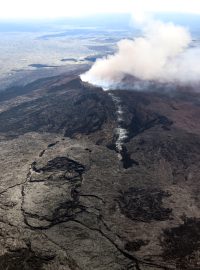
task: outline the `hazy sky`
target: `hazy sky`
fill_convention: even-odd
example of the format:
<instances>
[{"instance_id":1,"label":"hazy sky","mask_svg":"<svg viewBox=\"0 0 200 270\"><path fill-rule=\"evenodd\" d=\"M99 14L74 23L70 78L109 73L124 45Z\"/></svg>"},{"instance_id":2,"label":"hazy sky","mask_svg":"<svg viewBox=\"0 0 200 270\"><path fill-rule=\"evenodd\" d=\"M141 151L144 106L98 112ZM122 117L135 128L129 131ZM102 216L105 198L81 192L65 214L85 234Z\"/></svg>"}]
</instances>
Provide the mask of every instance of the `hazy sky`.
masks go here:
<instances>
[{"instance_id":1,"label":"hazy sky","mask_svg":"<svg viewBox=\"0 0 200 270\"><path fill-rule=\"evenodd\" d=\"M173 12L196 13L200 14L200 0L0 0L0 19L13 18L50 18L57 17L78 16L82 16L90 14L103 13L130 13L134 11L140 10L148 12Z\"/></svg>"}]
</instances>

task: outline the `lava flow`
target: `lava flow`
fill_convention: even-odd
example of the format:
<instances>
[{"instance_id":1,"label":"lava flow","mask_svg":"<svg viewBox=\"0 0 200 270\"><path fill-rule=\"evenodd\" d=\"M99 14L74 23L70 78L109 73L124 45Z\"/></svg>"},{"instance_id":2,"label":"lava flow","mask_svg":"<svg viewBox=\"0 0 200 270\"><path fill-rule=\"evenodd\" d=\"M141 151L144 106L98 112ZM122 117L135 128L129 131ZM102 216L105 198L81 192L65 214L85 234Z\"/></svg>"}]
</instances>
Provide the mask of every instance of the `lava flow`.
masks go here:
<instances>
[{"instance_id":1,"label":"lava flow","mask_svg":"<svg viewBox=\"0 0 200 270\"><path fill-rule=\"evenodd\" d=\"M116 150L118 153L119 158L120 160L122 159L122 155L121 154L123 149L123 145L128 136L128 131L124 128L122 126L123 120L124 122L123 116L124 112L123 111L123 107L122 107L120 98L113 94L114 93L109 93L109 95L112 99L114 103L116 108L117 118L118 127L117 127L115 132L116 132L117 139L115 144L116 146Z\"/></svg>"}]
</instances>

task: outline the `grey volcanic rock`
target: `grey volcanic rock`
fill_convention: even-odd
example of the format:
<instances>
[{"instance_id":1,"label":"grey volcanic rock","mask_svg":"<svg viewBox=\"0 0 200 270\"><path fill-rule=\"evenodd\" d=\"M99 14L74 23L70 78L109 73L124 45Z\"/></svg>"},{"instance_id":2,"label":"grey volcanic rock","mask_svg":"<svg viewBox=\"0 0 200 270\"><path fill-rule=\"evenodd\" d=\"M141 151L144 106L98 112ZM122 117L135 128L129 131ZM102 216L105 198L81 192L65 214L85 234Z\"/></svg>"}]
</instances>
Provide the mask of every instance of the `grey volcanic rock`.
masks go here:
<instances>
[{"instance_id":1,"label":"grey volcanic rock","mask_svg":"<svg viewBox=\"0 0 200 270\"><path fill-rule=\"evenodd\" d=\"M55 136L54 140L58 142L52 147L48 147L49 142L53 139L52 135L28 134L17 139L9 141L2 146L3 150L11 151L10 160L7 156L7 162L11 160L18 152L18 157L15 166L19 168L22 163L27 163L27 169L23 181L19 181L13 186L5 188L1 193L2 200L1 211L3 218L1 221L2 227L5 224L4 230L7 235L12 234L12 241L1 246L5 253L3 257L5 268L10 265L9 257L13 259L16 255L16 265L21 260L21 268L26 256L32 258L27 264L28 269L34 269L33 264L38 262L38 270L41 264L47 268L44 269L52 269L50 265L56 265L55 269L62 269L62 261L59 256L64 256L65 264L69 266L69 269L82 269L84 264L86 269L109 269L109 265L114 269L119 269L133 263L112 242L112 237L106 234L107 229L101 220L101 216L100 212L103 211L107 195L103 192L111 193L107 187L112 183L107 183L106 187L102 188L98 178L102 176L100 171L97 175L96 167L105 164L105 170L111 170L107 164L109 159L116 163L115 153L109 150L104 151L105 149L86 142L79 142L61 138ZM23 149L24 145L28 145L34 161L20 159L20 155L24 155L23 150L21 154L18 150L12 149L14 144ZM12 177L15 178L19 173L17 170L12 172ZM46 149L42 156L40 154L45 145ZM97 158L104 159L104 161L95 162ZM2 179L7 182L8 178L4 175ZM16 236L12 231L16 227ZM14 253L9 254L11 247ZM75 232L70 236L69 231ZM32 236L34 239L34 245L32 242ZM43 247L45 236L45 247ZM76 265L70 268L71 264ZM98 192L101 188L102 192ZM5 165L2 161L2 166ZM91 183L93 177L93 183Z\"/></svg>"},{"instance_id":2,"label":"grey volcanic rock","mask_svg":"<svg viewBox=\"0 0 200 270\"><path fill-rule=\"evenodd\" d=\"M11 97L5 107L1 103L0 124L1 138L0 147L0 269L39 270L151 270L166 269L189 270L200 269L199 261L200 241L200 202L199 198L200 184L200 126L198 120L200 115L199 104L199 94L174 93L173 97L164 93L142 93L126 91L117 91L113 93L120 98L124 114L123 126L128 130L128 137L123 145L122 162L115 150L116 135L114 129L117 125L114 105L109 95L100 89L82 83L76 78L49 78L46 86L43 80L41 88L37 86L32 93L34 101L27 101L27 94L19 95L17 105Z\"/></svg>"}]
</instances>

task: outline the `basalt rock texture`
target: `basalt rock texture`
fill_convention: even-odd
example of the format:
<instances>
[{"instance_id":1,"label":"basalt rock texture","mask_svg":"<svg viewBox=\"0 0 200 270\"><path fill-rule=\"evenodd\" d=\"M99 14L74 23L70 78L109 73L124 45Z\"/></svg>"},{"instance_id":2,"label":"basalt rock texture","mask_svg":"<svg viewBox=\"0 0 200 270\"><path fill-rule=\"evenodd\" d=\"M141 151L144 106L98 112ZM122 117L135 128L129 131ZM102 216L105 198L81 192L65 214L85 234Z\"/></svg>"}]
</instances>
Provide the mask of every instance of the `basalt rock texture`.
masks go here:
<instances>
[{"instance_id":1,"label":"basalt rock texture","mask_svg":"<svg viewBox=\"0 0 200 270\"><path fill-rule=\"evenodd\" d=\"M0 130L1 134L0 153L0 270L44 270L164 270L168 269L187 270L200 270L200 201L199 197L200 187L200 125L198 120L200 116L200 94L185 92L162 93L154 92L112 91L120 100L123 111L123 127L127 129L128 135L124 144L120 159L115 147L116 137L115 129L118 125L114 103L108 94L100 89L83 83L74 74L39 81L24 90L13 96L4 94L0 107Z\"/></svg>"}]
</instances>

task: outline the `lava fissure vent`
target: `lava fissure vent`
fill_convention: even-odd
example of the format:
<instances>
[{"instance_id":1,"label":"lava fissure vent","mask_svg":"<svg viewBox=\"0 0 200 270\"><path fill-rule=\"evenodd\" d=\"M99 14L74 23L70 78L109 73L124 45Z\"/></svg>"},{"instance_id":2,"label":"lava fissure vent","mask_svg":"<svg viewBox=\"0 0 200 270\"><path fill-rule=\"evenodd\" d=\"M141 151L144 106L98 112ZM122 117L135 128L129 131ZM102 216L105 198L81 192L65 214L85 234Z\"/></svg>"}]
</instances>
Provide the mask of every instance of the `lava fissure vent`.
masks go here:
<instances>
[{"instance_id":1,"label":"lava fissure vent","mask_svg":"<svg viewBox=\"0 0 200 270\"><path fill-rule=\"evenodd\" d=\"M123 150L123 145L125 141L128 137L128 130L123 127L124 118L123 117L124 113L123 108L121 104L121 100L119 97L112 93L109 93L109 95L112 99L114 103L116 108L117 122L118 125L116 129L115 128L115 133L117 138L115 144L116 150L118 154L119 159L122 160L123 158L122 154Z\"/></svg>"}]
</instances>

